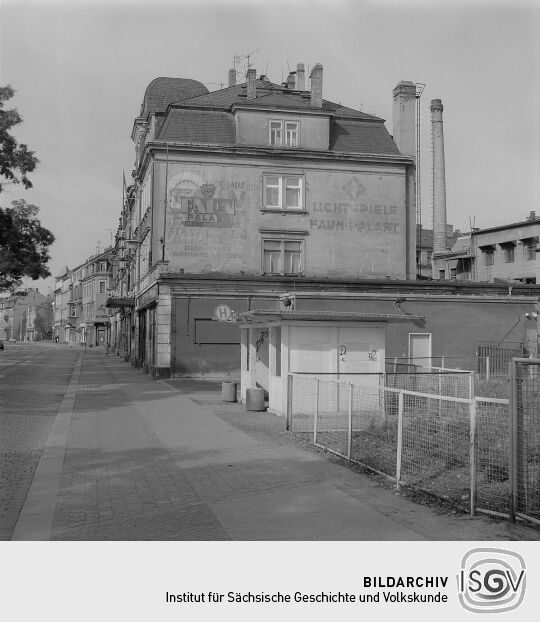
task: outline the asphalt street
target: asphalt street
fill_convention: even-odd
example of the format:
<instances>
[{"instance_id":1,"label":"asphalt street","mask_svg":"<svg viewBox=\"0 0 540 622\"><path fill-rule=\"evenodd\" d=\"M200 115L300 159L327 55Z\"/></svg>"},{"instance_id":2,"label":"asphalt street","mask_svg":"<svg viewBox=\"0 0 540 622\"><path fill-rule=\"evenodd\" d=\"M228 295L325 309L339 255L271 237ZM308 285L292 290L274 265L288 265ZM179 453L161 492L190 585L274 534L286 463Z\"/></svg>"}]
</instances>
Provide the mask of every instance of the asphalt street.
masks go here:
<instances>
[{"instance_id":1,"label":"asphalt street","mask_svg":"<svg viewBox=\"0 0 540 622\"><path fill-rule=\"evenodd\" d=\"M5 349L0 352L0 540L9 540L25 500L50 430L62 401L77 359L80 353L77 349L46 342L5 344Z\"/></svg>"}]
</instances>

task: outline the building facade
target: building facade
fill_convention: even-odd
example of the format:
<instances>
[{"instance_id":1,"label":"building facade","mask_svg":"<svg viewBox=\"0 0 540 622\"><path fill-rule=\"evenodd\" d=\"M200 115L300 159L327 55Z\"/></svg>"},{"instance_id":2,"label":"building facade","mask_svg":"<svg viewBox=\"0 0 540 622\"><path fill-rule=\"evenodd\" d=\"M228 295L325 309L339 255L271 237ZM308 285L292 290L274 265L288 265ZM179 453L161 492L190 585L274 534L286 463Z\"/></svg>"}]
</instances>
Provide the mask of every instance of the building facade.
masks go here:
<instances>
[{"instance_id":1,"label":"building facade","mask_svg":"<svg viewBox=\"0 0 540 622\"><path fill-rule=\"evenodd\" d=\"M0 300L0 339L7 341L11 339L18 341L34 341L42 338L40 330L36 328L36 319L42 306L49 304L47 297L39 292L36 288L27 288L19 290L13 294Z\"/></svg>"},{"instance_id":2,"label":"building facade","mask_svg":"<svg viewBox=\"0 0 540 622\"><path fill-rule=\"evenodd\" d=\"M387 131L383 119L322 99L323 67L316 64L311 73L311 87L308 91L302 65L280 86L249 69L246 82L211 93L195 80L158 78L148 86L133 130L136 158L132 188L133 206L119 230L133 252L124 269L133 271L128 294L135 297L132 360L159 376L174 373L210 373L214 370L239 367L231 349L240 342L237 329L217 327L212 318L215 307L223 300L241 298L243 311L259 296L275 302L278 291L307 280L350 279L414 279L416 270L414 161L415 145L415 84L401 82L394 91L394 139ZM122 312L112 298L107 302L119 317Z\"/></svg>"},{"instance_id":3,"label":"building facade","mask_svg":"<svg viewBox=\"0 0 540 622\"><path fill-rule=\"evenodd\" d=\"M503 281L533 284L537 283L537 272L538 268L537 255L540 232L540 218L537 218L535 212L531 212L526 220L506 225L483 229L476 229L457 240L449 252L433 254L434 278L439 280L450 279L461 281L488 282Z\"/></svg>"},{"instance_id":4,"label":"building facade","mask_svg":"<svg viewBox=\"0 0 540 622\"><path fill-rule=\"evenodd\" d=\"M210 93L197 81L160 77L149 84L131 136L135 144L135 167L126 193L113 253L113 286L108 301L115 351L158 377L173 375L220 375L239 372L242 351L257 369L249 371L253 381L266 388L270 351L264 329L247 331L252 342L240 346L240 327L235 321L219 321L221 314L234 318L255 310L276 313L293 309L302 314L343 312L401 316L403 320L388 328L385 356L407 357L429 342L429 353L474 357L478 342L496 342L515 324L513 337L531 343L530 312L536 310L540 289L517 286L509 297L506 286L416 282L417 256L415 212L416 88L412 82L400 82L394 90L393 137L388 133L383 120L322 98L322 66L314 65L308 90L302 64L282 85L275 84L250 69L245 83L235 85L234 72L228 88ZM373 354L366 344L340 344L366 356Z\"/></svg>"},{"instance_id":5,"label":"building facade","mask_svg":"<svg viewBox=\"0 0 540 622\"><path fill-rule=\"evenodd\" d=\"M112 247L90 257L87 261L73 269L66 268L56 278L54 297L54 314L53 337L60 342L74 344L78 343L93 346L104 345L110 340L110 328L109 315L105 305L111 285L112 271L111 257Z\"/></svg>"}]
</instances>

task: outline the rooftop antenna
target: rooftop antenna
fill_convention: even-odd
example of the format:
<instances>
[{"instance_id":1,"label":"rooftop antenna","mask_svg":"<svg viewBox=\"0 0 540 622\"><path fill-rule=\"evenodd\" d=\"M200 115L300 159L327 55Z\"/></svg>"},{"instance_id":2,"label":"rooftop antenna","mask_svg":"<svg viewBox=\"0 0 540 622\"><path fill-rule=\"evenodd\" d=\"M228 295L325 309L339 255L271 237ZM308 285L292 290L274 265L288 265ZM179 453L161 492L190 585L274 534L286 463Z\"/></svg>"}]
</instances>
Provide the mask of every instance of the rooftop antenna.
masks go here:
<instances>
[{"instance_id":1,"label":"rooftop antenna","mask_svg":"<svg viewBox=\"0 0 540 622\"><path fill-rule=\"evenodd\" d=\"M245 74L247 75L247 70L251 68L251 62L250 60L251 56L260 51L260 49L256 49L246 54L242 55L235 54L233 58L233 67L236 73L240 73L237 69L237 65L239 65L241 60L247 60L247 65Z\"/></svg>"}]
</instances>

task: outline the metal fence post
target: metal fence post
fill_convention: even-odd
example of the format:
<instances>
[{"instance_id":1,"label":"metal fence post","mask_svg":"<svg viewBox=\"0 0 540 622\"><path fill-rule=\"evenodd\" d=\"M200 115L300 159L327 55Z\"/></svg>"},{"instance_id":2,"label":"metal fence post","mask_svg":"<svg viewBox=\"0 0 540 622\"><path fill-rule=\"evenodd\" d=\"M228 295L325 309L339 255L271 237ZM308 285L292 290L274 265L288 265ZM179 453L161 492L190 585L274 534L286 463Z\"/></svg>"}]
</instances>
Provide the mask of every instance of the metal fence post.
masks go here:
<instances>
[{"instance_id":1,"label":"metal fence post","mask_svg":"<svg viewBox=\"0 0 540 622\"><path fill-rule=\"evenodd\" d=\"M349 460L351 459L352 451L352 417L353 395L353 384L349 381L349 393L348 416L348 444L347 455Z\"/></svg>"},{"instance_id":2,"label":"metal fence post","mask_svg":"<svg viewBox=\"0 0 540 622\"><path fill-rule=\"evenodd\" d=\"M509 364L510 385L510 424L509 461L509 485L510 489L509 494L509 517L511 522L515 523L515 518L517 495L517 390L516 365L512 360Z\"/></svg>"},{"instance_id":3,"label":"metal fence post","mask_svg":"<svg viewBox=\"0 0 540 622\"><path fill-rule=\"evenodd\" d=\"M485 363L486 373L486 380L489 381L490 379L490 357L488 356L487 355Z\"/></svg>"},{"instance_id":4,"label":"metal fence post","mask_svg":"<svg viewBox=\"0 0 540 622\"><path fill-rule=\"evenodd\" d=\"M314 429L313 434L314 432L313 442L315 446L317 443L318 415L319 413L319 396L320 386L319 378L315 378L316 385L315 400L314 423Z\"/></svg>"},{"instance_id":5,"label":"metal fence post","mask_svg":"<svg viewBox=\"0 0 540 622\"><path fill-rule=\"evenodd\" d=\"M292 385L294 380L289 372L287 379L287 399L286 422L286 430L289 431L291 426L292 420L292 393L293 389Z\"/></svg>"},{"instance_id":6,"label":"metal fence post","mask_svg":"<svg viewBox=\"0 0 540 622\"><path fill-rule=\"evenodd\" d=\"M398 419L397 442L396 471L396 480L397 490L400 490L401 474L402 458L403 436L403 421L404 401L404 397L403 390L400 390L398 394Z\"/></svg>"},{"instance_id":7,"label":"metal fence post","mask_svg":"<svg viewBox=\"0 0 540 622\"><path fill-rule=\"evenodd\" d=\"M476 399L474 396L470 401L470 512L471 516L475 516L476 505L477 475L477 469L476 465L477 461L477 451L476 432L477 428L476 419Z\"/></svg>"}]
</instances>

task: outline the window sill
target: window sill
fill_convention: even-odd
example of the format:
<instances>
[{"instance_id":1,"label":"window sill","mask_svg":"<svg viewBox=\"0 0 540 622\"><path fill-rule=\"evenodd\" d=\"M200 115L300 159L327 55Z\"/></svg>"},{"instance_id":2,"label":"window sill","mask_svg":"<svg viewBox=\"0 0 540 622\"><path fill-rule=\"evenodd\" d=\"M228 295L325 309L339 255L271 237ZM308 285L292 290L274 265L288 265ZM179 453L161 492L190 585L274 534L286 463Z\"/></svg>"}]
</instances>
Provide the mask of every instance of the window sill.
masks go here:
<instances>
[{"instance_id":1,"label":"window sill","mask_svg":"<svg viewBox=\"0 0 540 622\"><path fill-rule=\"evenodd\" d=\"M306 209L282 208L263 207L259 210L264 213L271 213L292 214L300 214L305 215L309 213Z\"/></svg>"}]
</instances>

